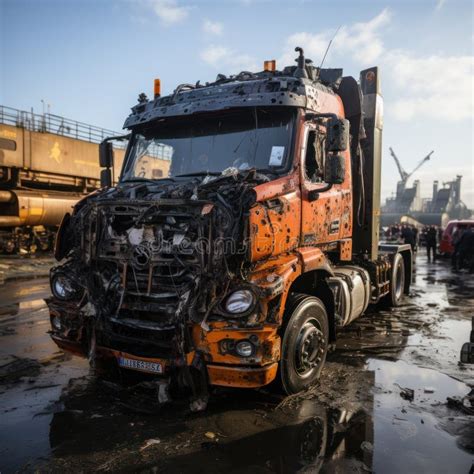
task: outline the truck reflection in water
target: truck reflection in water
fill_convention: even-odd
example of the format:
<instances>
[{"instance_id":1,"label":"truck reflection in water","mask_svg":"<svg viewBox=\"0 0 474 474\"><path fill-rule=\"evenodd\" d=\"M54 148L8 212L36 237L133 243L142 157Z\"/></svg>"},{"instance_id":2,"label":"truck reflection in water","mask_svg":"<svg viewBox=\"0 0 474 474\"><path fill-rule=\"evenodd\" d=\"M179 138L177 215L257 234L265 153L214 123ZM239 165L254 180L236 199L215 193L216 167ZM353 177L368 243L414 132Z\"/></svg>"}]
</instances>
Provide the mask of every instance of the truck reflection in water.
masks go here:
<instances>
[{"instance_id":1,"label":"truck reflection in water","mask_svg":"<svg viewBox=\"0 0 474 474\"><path fill-rule=\"evenodd\" d=\"M239 472L250 470L257 472L263 468L270 472L286 473L299 472L319 472L323 467L332 471L340 462L342 466L346 462L357 465L362 462L369 472L372 466L373 418L363 409L353 413L348 410L330 409L318 404L316 400L304 400L288 417L288 423L244 438L220 445L209 454L203 452L199 453L200 459L203 463L211 463L217 456L226 467L235 469ZM182 469L196 461L196 453L168 460L168 465Z\"/></svg>"},{"instance_id":2,"label":"truck reflection in water","mask_svg":"<svg viewBox=\"0 0 474 474\"><path fill-rule=\"evenodd\" d=\"M288 398L279 404L268 407L268 393L264 395L256 392L220 391L206 413L186 417L179 414L180 408L172 406L154 416L131 415L119 407L112 418L91 415L90 410L103 412L97 404L111 405L104 397L104 392L97 394L102 382L91 381L89 389L77 384L77 390L65 391L61 397L65 410L54 415L50 427L50 441L53 454L63 459L73 455L87 455L90 460L104 452L110 457L123 455L124 449L118 444L129 438L130 444L125 450L129 453L120 464L122 470L145 468L162 472L275 472L280 473L334 471L351 469L372 471L374 431L373 422L373 398L374 372L366 372L367 382L364 386L365 405L349 403L345 409L331 408L315 399ZM151 437L160 440L151 457L152 462L140 456L140 448L133 447L137 441L141 447ZM356 393L345 395L344 400L357 399ZM214 433L218 439L208 439L204 433ZM141 426L135 432L133 426ZM86 416L83 407L90 413ZM154 466L158 457L159 465Z\"/></svg>"}]
</instances>

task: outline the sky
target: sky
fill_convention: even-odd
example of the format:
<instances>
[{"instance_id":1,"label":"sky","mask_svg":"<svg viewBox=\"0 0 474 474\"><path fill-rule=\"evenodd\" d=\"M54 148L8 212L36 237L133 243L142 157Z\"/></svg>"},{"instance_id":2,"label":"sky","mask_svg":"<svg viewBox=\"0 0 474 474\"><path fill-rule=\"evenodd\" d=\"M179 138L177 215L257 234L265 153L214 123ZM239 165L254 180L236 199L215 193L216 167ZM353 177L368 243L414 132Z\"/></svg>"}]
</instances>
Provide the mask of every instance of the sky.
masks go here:
<instances>
[{"instance_id":1,"label":"sky","mask_svg":"<svg viewBox=\"0 0 474 474\"><path fill-rule=\"evenodd\" d=\"M325 67L343 67L345 75L358 76L360 71L371 66L380 66L384 107L382 197L393 195L399 175L388 146L393 147L405 169L410 172L425 155L434 150L431 160L413 176L421 180L421 197L431 197L432 180L451 181L458 173L463 175L463 200L474 209L474 52L474 21L473 2L466 0L413 0L409 1L355 0L295 0L291 1L247 0L0 0L0 105L42 113L43 104L48 104L52 113L120 132L124 121L140 92L153 96L153 78L160 77L163 94L171 93L178 84L214 80L218 73L231 74L246 70L261 70L265 59L277 59L277 69L294 63L294 46L301 46L316 65L320 63L330 39L337 33L325 61Z\"/></svg>"}]
</instances>

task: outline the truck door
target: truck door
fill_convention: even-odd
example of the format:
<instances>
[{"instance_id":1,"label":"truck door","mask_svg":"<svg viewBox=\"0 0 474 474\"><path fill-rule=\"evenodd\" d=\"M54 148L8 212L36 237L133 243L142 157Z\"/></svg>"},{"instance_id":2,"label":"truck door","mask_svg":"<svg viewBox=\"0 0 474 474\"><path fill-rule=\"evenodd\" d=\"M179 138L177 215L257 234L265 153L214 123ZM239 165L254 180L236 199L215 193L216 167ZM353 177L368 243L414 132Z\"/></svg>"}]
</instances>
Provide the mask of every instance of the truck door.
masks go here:
<instances>
[{"instance_id":1,"label":"truck door","mask_svg":"<svg viewBox=\"0 0 474 474\"><path fill-rule=\"evenodd\" d=\"M326 155L326 131L324 125L307 124L305 132L301 156L302 210L302 220L301 245L303 246L335 242L350 234L350 211L348 206L343 206L343 202L350 201L350 190L345 188L346 182L340 185L334 185L329 189L324 180L324 175ZM341 211L347 207L347 212Z\"/></svg>"}]
</instances>

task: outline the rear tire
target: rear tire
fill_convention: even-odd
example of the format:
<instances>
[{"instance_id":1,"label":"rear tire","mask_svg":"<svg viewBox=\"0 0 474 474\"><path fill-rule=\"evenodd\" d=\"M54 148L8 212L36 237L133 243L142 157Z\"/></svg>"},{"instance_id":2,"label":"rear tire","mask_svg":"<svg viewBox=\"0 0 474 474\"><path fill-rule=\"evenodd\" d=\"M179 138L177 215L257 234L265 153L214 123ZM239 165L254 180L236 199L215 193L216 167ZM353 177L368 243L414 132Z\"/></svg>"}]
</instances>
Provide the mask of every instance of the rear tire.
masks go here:
<instances>
[{"instance_id":1,"label":"rear tire","mask_svg":"<svg viewBox=\"0 0 474 474\"><path fill-rule=\"evenodd\" d=\"M328 349L329 329L327 313L323 303L317 298L301 294L291 294L288 300L285 316L287 323L284 327L282 342L281 359L279 365L279 371L282 388L286 394L293 394L305 390L317 381L325 362Z\"/></svg>"},{"instance_id":2,"label":"rear tire","mask_svg":"<svg viewBox=\"0 0 474 474\"><path fill-rule=\"evenodd\" d=\"M390 291L387 296L387 300L390 306L397 307L402 303L404 294L405 284L405 266L403 257L400 253L396 253L393 262L393 268L390 283Z\"/></svg>"}]
</instances>

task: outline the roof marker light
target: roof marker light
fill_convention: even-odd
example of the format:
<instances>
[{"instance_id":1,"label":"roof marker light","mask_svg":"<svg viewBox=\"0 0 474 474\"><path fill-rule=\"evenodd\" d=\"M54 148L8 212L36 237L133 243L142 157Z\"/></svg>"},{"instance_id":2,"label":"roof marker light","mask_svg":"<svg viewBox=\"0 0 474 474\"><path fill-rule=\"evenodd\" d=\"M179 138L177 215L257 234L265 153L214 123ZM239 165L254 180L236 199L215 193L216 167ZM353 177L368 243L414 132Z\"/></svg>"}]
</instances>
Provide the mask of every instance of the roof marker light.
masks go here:
<instances>
[{"instance_id":1,"label":"roof marker light","mask_svg":"<svg viewBox=\"0 0 474 474\"><path fill-rule=\"evenodd\" d=\"M161 96L161 82L159 78L158 78L154 80L154 97L155 99Z\"/></svg>"},{"instance_id":2,"label":"roof marker light","mask_svg":"<svg viewBox=\"0 0 474 474\"><path fill-rule=\"evenodd\" d=\"M276 60L267 60L265 61L264 62L264 71L269 72L274 72L276 69Z\"/></svg>"}]
</instances>

